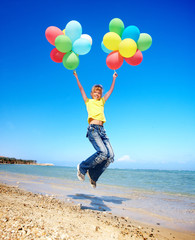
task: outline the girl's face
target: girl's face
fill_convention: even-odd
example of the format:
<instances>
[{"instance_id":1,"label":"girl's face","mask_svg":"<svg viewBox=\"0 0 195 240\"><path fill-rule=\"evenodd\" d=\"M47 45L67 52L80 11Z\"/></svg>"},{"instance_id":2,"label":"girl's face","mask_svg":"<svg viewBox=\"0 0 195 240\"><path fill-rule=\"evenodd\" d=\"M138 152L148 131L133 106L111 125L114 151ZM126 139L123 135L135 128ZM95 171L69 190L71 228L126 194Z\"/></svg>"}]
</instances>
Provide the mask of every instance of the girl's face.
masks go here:
<instances>
[{"instance_id":1,"label":"girl's face","mask_svg":"<svg viewBox=\"0 0 195 240\"><path fill-rule=\"evenodd\" d=\"M92 93L92 98L96 100L100 100L100 99L102 95L102 91L98 89L94 89L96 90Z\"/></svg>"}]
</instances>

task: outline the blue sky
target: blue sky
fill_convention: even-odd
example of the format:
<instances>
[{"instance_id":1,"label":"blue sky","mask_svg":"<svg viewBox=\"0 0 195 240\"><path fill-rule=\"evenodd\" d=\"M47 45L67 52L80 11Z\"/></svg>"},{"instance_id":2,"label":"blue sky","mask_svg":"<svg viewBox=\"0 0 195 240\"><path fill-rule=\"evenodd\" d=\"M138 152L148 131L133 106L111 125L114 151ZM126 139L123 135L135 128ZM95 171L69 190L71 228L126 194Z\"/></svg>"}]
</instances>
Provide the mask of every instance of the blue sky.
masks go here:
<instances>
[{"instance_id":1,"label":"blue sky","mask_svg":"<svg viewBox=\"0 0 195 240\"><path fill-rule=\"evenodd\" d=\"M86 137L87 119L87 111L74 77L71 71L64 68L62 64L52 62L49 55L53 47L45 38L45 31L48 26L56 26L63 30L70 20L76 20L81 23L84 33L89 34L94 41L90 53L80 57L80 63L77 71L80 80L88 96L93 85L98 83L103 85L105 92L109 90L112 80L113 71L106 66L106 55L101 48L101 42L105 33L107 33L110 20L116 17L122 19L126 27L134 24L143 32L150 34L154 40L151 48L143 53L143 61L139 66L133 67L124 62L123 66L117 71L118 75L114 91L105 106L105 113L107 120L105 128L112 144L115 154L115 162L111 167L126 168L191 169L195 170L195 91L194 44L195 35L194 28L194 4L190 1L118 1L73 1L20 1L2 1L0 9L1 30L0 79L0 155L25 159L32 159L42 163L51 162L57 165L72 166L85 159L94 152L93 148Z\"/></svg>"}]
</instances>

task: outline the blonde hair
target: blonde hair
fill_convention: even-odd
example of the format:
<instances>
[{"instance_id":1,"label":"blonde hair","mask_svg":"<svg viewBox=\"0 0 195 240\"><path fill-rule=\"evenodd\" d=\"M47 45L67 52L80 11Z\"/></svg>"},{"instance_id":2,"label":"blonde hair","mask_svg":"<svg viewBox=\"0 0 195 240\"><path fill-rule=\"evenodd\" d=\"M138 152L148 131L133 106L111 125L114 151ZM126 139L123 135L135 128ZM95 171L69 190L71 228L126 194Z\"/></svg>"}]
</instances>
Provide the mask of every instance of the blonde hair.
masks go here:
<instances>
[{"instance_id":1,"label":"blonde hair","mask_svg":"<svg viewBox=\"0 0 195 240\"><path fill-rule=\"evenodd\" d=\"M97 84L99 85L94 85L91 90L91 97L92 95L96 90L100 90L101 92L101 96L103 93L103 89L102 85L101 85Z\"/></svg>"}]
</instances>

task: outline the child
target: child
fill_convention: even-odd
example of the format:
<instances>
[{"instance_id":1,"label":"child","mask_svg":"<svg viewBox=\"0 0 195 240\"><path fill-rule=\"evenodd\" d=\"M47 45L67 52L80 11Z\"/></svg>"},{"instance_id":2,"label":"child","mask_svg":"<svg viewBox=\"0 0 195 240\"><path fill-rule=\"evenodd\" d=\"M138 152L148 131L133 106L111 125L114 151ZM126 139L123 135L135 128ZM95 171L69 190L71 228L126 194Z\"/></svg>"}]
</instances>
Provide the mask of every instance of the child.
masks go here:
<instances>
[{"instance_id":1,"label":"child","mask_svg":"<svg viewBox=\"0 0 195 240\"><path fill-rule=\"evenodd\" d=\"M94 189L96 187L96 183L101 174L103 173L110 163L114 161L114 154L111 145L104 129L103 125L106 121L104 114L104 105L110 96L113 91L115 84L115 80L117 76L118 76L116 72L113 75L113 80L109 91L102 98L103 88L101 85L94 85L91 91L91 95L92 99L88 99L84 90L78 78L76 71L73 72L75 77L88 111L88 121L89 125L87 131L87 136L90 141L97 152L84 161L77 165L77 176L80 181L84 181L86 172L89 177L91 185Z\"/></svg>"}]
</instances>

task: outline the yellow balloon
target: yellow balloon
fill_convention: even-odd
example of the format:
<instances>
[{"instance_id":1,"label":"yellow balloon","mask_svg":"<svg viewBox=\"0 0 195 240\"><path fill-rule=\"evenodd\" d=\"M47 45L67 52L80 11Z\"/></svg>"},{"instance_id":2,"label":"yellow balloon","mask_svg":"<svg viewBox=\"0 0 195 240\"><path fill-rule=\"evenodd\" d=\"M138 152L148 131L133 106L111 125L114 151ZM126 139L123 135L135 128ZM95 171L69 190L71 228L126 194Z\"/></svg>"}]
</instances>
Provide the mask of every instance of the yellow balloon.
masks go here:
<instances>
[{"instance_id":1,"label":"yellow balloon","mask_svg":"<svg viewBox=\"0 0 195 240\"><path fill-rule=\"evenodd\" d=\"M65 28L62 32L64 33L65 36Z\"/></svg>"},{"instance_id":2,"label":"yellow balloon","mask_svg":"<svg viewBox=\"0 0 195 240\"><path fill-rule=\"evenodd\" d=\"M120 36L116 33L113 32L109 32L105 34L103 40L104 46L108 49L114 51L119 49L119 45L121 41L121 40Z\"/></svg>"},{"instance_id":3,"label":"yellow balloon","mask_svg":"<svg viewBox=\"0 0 195 240\"><path fill-rule=\"evenodd\" d=\"M119 51L120 55L126 58L132 57L136 52L137 50L137 46L136 42L133 39L127 38L123 40L122 40L119 45Z\"/></svg>"}]
</instances>

